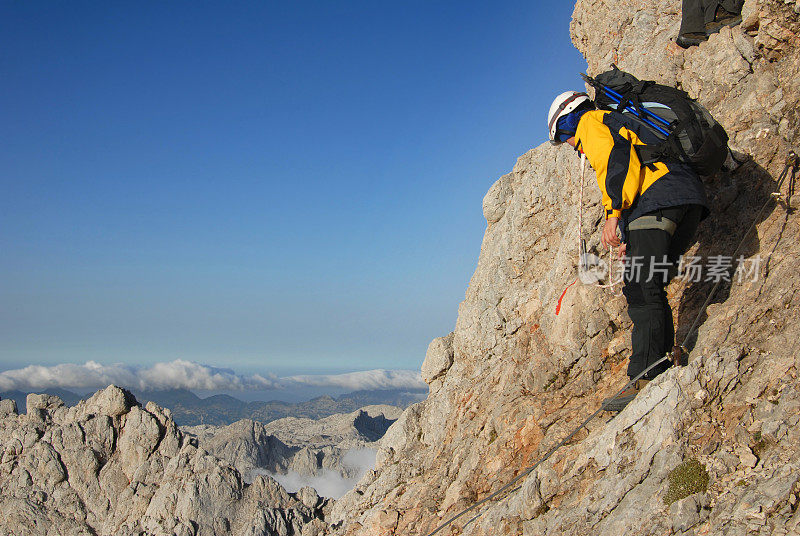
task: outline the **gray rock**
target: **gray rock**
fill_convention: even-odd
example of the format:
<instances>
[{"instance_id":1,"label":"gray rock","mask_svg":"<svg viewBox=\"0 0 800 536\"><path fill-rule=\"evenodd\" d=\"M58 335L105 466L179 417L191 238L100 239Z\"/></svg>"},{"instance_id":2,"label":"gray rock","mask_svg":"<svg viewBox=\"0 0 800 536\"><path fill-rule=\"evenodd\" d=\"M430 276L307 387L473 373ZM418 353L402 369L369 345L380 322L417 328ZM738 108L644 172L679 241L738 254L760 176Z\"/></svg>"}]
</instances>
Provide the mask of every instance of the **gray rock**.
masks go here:
<instances>
[{"instance_id":1,"label":"gray rock","mask_svg":"<svg viewBox=\"0 0 800 536\"><path fill-rule=\"evenodd\" d=\"M316 420L301 418L284 418L265 424L245 419L224 427L204 425L182 428L186 432L197 437L203 447L216 456L227 461L237 468L248 482L264 471L281 476L291 472L304 477L325 476L329 479L334 472L344 479L355 479L364 472L364 459L368 452L378 449L378 441L401 412L399 408L383 405L367 406L349 414L338 414ZM352 460L347 456L354 451L362 456Z\"/></svg>"},{"instance_id":2,"label":"gray rock","mask_svg":"<svg viewBox=\"0 0 800 536\"><path fill-rule=\"evenodd\" d=\"M130 409L136 405L135 399L130 392L113 385L111 385L106 388L96 393L85 402L85 411L112 417L119 417L127 413Z\"/></svg>"},{"instance_id":3,"label":"gray rock","mask_svg":"<svg viewBox=\"0 0 800 536\"><path fill-rule=\"evenodd\" d=\"M506 201L512 192L510 184L511 174L502 177L490 188L483 200L483 213L488 223L495 223L501 219L505 213L506 209Z\"/></svg>"},{"instance_id":4,"label":"gray rock","mask_svg":"<svg viewBox=\"0 0 800 536\"><path fill-rule=\"evenodd\" d=\"M0 418L12 415L17 415L18 413L16 401L12 399L4 399L0 401Z\"/></svg>"},{"instance_id":5,"label":"gray rock","mask_svg":"<svg viewBox=\"0 0 800 536\"><path fill-rule=\"evenodd\" d=\"M63 401L57 396L45 394L36 394L32 393L27 395L26 404L26 412L30 414L36 410L40 410L51 411L64 405Z\"/></svg>"},{"instance_id":6,"label":"gray rock","mask_svg":"<svg viewBox=\"0 0 800 536\"><path fill-rule=\"evenodd\" d=\"M447 336L434 339L428 346L427 352L421 368L422 379L428 384L445 373L453 363L453 338L454 334L450 332Z\"/></svg>"},{"instance_id":7,"label":"gray rock","mask_svg":"<svg viewBox=\"0 0 800 536\"><path fill-rule=\"evenodd\" d=\"M303 504L309 508L314 508L318 505L320 498L315 489L308 486L303 486L297 493L298 498Z\"/></svg>"},{"instance_id":8,"label":"gray rock","mask_svg":"<svg viewBox=\"0 0 800 536\"><path fill-rule=\"evenodd\" d=\"M669 508L669 514L672 526L672 530L677 533L684 532L701 522L699 511L701 507L697 495L690 495L690 496L672 503Z\"/></svg>"}]
</instances>

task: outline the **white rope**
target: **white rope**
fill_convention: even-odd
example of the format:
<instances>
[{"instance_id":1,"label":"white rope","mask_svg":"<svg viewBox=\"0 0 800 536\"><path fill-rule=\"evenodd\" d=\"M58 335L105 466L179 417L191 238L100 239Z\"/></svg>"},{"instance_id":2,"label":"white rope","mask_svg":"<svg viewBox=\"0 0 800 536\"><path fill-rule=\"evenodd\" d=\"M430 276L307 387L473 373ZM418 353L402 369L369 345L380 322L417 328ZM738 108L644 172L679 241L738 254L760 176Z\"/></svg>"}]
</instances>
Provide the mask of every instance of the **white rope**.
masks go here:
<instances>
[{"instance_id":1,"label":"white rope","mask_svg":"<svg viewBox=\"0 0 800 536\"><path fill-rule=\"evenodd\" d=\"M585 153L581 153L580 178L580 195L578 215L578 235L577 239L578 243L578 271L587 270L586 261L587 252L584 252L582 236L584 199L584 189L586 166L586 157ZM609 283L603 284L596 282L592 285L602 288L607 288L611 290L614 296L620 295L620 291L615 290L615 287L621 283L621 281L614 281L614 255L613 257L614 247L609 247L608 270L608 277Z\"/></svg>"},{"instance_id":2,"label":"white rope","mask_svg":"<svg viewBox=\"0 0 800 536\"><path fill-rule=\"evenodd\" d=\"M582 224L583 218L582 218L584 199L584 185L585 179L586 157L585 153L581 153L580 180L580 187L579 189L580 193L578 217L578 231L577 238L578 242L579 270L582 262L581 255L583 254L582 239Z\"/></svg>"}]
</instances>

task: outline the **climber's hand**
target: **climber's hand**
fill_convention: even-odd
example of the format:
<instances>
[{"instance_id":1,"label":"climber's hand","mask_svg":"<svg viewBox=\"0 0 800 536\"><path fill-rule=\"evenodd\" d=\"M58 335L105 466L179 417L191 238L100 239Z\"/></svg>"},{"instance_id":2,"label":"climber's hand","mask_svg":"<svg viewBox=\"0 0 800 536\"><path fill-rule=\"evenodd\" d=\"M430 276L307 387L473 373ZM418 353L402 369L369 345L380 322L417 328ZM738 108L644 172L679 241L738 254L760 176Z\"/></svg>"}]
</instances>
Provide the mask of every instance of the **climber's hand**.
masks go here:
<instances>
[{"instance_id":1,"label":"climber's hand","mask_svg":"<svg viewBox=\"0 0 800 536\"><path fill-rule=\"evenodd\" d=\"M619 248L617 252L617 259L623 259L625 255L627 248L627 243L621 243Z\"/></svg>"},{"instance_id":2,"label":"climber's hand","mask_svg":"<svg viewBox=\"0 0 800 536\"><path fill-rule=\"evenodd\" d=\"M601 238L601 242L605 247L610 249L612 247L619 246L621 243L617 235L618 222L619 218L615 217L609 217L605 222Z\"/></svg>"}]
</instances>

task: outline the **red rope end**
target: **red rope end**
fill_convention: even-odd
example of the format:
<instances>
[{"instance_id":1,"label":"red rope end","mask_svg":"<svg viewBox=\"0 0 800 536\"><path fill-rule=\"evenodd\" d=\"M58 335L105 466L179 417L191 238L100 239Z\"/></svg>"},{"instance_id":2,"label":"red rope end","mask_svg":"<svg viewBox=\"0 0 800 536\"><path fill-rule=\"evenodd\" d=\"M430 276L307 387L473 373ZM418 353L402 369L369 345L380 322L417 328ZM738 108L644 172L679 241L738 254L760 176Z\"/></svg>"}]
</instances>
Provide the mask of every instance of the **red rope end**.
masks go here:
<instances>
[{"instance_id":1,"label":"red rope end","mask_svg":"<svg viewBox=\"0 0 800 536\"><path fill-rule=\"evenodd\" d=\"M568 289L577 282L577 278L565 288L560 297L557 303L555 315L559 315L561 309L562 301Z\"/></svg>"}]
</instances>

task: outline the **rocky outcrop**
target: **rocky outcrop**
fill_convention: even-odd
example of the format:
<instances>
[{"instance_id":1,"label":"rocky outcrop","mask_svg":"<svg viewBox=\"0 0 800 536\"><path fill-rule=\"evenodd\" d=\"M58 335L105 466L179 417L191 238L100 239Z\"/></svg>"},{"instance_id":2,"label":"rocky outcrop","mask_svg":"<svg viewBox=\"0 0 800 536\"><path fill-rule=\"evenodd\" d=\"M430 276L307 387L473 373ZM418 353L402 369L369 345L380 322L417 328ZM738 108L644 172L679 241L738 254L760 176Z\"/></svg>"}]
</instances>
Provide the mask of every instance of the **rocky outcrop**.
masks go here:
<instances>
[{"instance_id":1,"label":"rocky outcrop","mask_svg":"<svg viewBox=\"0 0 800 536\"><path fill-rule=\"evenodd\" d=\"M182 427L183 431L189 435L197 437L200 444L211 453L233 465L248 480L255 469L263 469L270 472L284 472L297 449L292 449L275 437L265 432L263 424L249 420L242 420L227 426L221 427L206 425L202 425L191 427Z\"/></svg>"},{"instance_id":2,"label":"rocky outcrop","mask_svg":"<svg viewBox=\"0 0 800 536\"><path fill-rule=\"evenodd\" d=\"M3 403L0 421L0 482L1 534L92 534L115 535L137 534L190 535L213 534L277 534L284 535L317 534L322 526L322 510L327 503L315 496L313 490L304 490L296 495L288 493L269 476L258 476L248 485L233 466L210 454L178 429L169 412L150 402L142 409L131 394L115 386L110 386L72 407L66 407L57 396L31 394L27 399L27 415L17 415L15 407Z\"/></svg>"},{"instance_id":3,"label":"rocky outcrop","mask_svg":"<svg viewBox=\"0 0 800 536\"><path fill-rule=\"evenodd\" d=\"M429 345L421 369L421 374L424 381L429 385L431 390L436 390L442 383L444 375L453 363L453 341L454 333L451 333L445 337L435 338Z\"/></svg>"},{"instance_id":4,"label":"rocky outcrop","mask_svg":"<svg viewBox=\"0 0 800 536\"><path fill-rule=\"evenodd\" d=\"M265 424L249 420L242 420L225 427L203 425L181 428L187 433L198 438L202 446L214 455L230 463L239 470L246 480L264 471L279 474L285 474L291 471L303 476L315 476L332 471L347 479L356 477L362 469L346 462L347 453L352 450L375 448L374 442L382 437L388 428L402 412L401 408L385 405L367 406L353 413L333 415L322 419L313 419L288 417Z\"/></svg>"},{"instance_id":5,"label":"rocky outcrop","mask_svg":"<svg viewBox=\"0 0 800 536\"><path fill-rule=\"evenodd\" d=\"M333 445L343 448L360 448L382 437L390 425L399 417L403 409L390 405L370 405L349 413L338 414L319 419L288 417L265 424L265 430L279 438L288 445L318 448Z\"/></svg>"},{"instance_id":6,"label":"rocky outcrop","mask_svg":"<svg viewBox=\"0 0 800 536\"><path fill-rule=\"evenodd\" d=\"M579 180L577 161L571 149L544 144L521 156L511 172L494 183L482 203L487 225L478 264L458 313L454 334L432 343L422 371L431 388L427 399L406 409L380 442L376 468L332 507L330 534L375 536L394 534L423 535L459 511L492 493L542 456L624 383L630 326L623 298L604 288L575 284L565 292L558 316L555 305L575 276ZM797 410L800 404L799 359L795 348L800 310L800 216L785 206L800 199L782 199L761 218L741 254L758 275L724 284L692 341L687 367L673 368L653 382L619 416L604 413L522 481L520 488L457 521L451 534L793 534L800 530L798 505L800 444ZM680 86L707 106L729 132L733 149L746 163L707 182L714 213L704 224L690 255L730 255L772 191L789 149L798 146L800 86L799 2L791 0L746 0L743 25L722 30L700 46L684 50L673 44L680 22L680 1L578 0L571 27L574 43L587 59L589 73L594 75L614 63L642 78ZM669 289L682 339L713 282L689 285L677 279ZM588 176L582 233L591 249L599 253L600 195Z\"/></svg>"}]
</instances>

